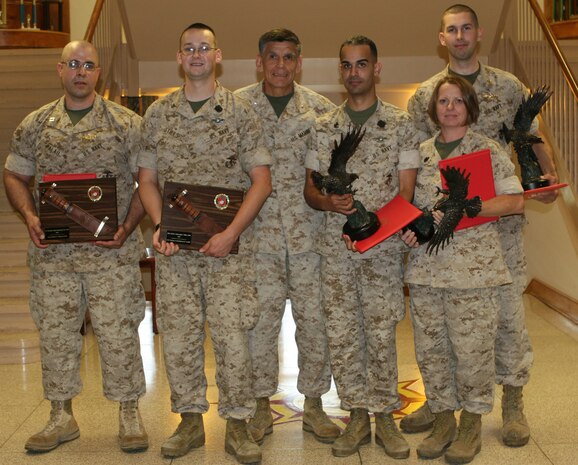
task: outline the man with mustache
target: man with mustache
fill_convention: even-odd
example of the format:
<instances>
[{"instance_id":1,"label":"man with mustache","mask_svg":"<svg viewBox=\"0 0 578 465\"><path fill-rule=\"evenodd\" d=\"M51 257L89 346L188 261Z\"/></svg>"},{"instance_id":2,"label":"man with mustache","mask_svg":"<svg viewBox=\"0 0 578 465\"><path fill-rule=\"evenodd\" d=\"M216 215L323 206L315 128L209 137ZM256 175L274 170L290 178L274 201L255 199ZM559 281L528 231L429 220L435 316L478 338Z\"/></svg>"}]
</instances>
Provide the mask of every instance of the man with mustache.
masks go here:
<instances>
[{"instance_id":1,"label":"man with mustache","mask_svg":"<svg viewBox=\"0 0 578 465\"><path fill-rule=\"evenodd\" d=\"M419 135L407 113L378 99L375 86L383 65L379 62L375 43L367 37L357 36L344 42L340 49L340 75L347 93L347 99L340 107L317 119L314 143L306 163L307 170L304 194L309 205L324 212L324 223L316 236L316 249L321 255L321 284L332 368L342 408L350 412L350 420L346 428L332 446L333 456L348 456L357 452L360 446L371 441L369 411L375 414L376 442L384 448L387 455L396 458L408 458L409 446L398 430L391 413L400 406L397 384L396 325L405 315L403 288L403 259L404 245L397 236L393 236L362 255L355 252L355 244L342 237L342 228L347 216L354 212L352 194L339 195L322 192L313 181L313 172L327 173L334 144L354 126L361 126L365 134L357 149L347 164L347 171L359 175L352 185L356 198L369 210L376 211L398 194L411 202L417 172Z\"/></svg>"}]
</instances>

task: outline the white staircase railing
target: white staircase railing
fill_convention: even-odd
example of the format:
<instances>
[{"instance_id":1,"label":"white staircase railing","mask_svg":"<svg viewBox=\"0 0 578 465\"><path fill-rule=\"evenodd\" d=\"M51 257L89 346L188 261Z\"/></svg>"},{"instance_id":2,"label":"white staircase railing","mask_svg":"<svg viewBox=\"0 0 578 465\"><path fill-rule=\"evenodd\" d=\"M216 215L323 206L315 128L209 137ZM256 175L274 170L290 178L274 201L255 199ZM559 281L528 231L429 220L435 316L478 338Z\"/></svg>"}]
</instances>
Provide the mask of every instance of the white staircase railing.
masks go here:
<instances>
[{"instance_id":1,"label":"white staircase railing","mask_svg":"<svg viewBox=\"0 0 578 465\"><path fill-rule=\"evenodd\" d=\"M92 42L99 52L101 68L101 77L97 89L99 93L112 100L119 100L120 96L132 86L131 73L136 62L136 55L128 26L126 12L123 0L97 0L85 35L85 40Z\"/></svg>"},{"instance_id":2,"label":"white staircase railing","mask_svg":"<svg viewBox=\"0 0 578 465\"><path fill-rule=\"evenodd\" d=\"M519 77L529 88L534 89L542 85L549 85L554 93L542 110L541 115L549 130L548 132L552 137L550 141L559 159L563 164L570 183L575 193L578 179L578 87L575 79L540 8L535 0L516 0L505 3L503 16L503 32L496 37L489 59L490 65L507 70Z\"/></svg>"}]
</instances>

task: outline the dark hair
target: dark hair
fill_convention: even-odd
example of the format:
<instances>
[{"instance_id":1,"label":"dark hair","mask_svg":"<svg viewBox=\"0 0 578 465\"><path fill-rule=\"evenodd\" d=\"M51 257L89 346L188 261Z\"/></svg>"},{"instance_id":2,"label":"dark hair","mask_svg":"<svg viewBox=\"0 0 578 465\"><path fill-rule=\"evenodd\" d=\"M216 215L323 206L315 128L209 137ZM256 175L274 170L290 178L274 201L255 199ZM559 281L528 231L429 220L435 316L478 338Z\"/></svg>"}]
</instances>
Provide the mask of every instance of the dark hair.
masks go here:
<instances>
[{"instance_id":1,"label":"dark hair","mask_svg":"<svg viewBox=\"0 0 578 465\"><path fill-rule=\"evenodd\" d=\"M377 62L378 54L376 44L372 40L367 37L362 35L358 35L350 38L341 44L339 51L339 55L341 56L342 49L346 46L350 46L351 45L355 46L360 45L368 45L370 49L372 57Z\"/></svg>"},{"instance_id":2,"label":"dark hair","mask_svg":"<svg viewBox=\"0 0 578 465\"><path fill-rule=\"evenodd\" d=\"M267 32L262 35L259 39L258 45L260 54L263 54L266 44L270 42L289 42L295 44L297 48L298 56L301 52L301 43L298 36L290 30L283 28L277 28Z\"/></svg>"},{"instance_id":3,"label":"dark hair","mask_svg":"<svg viewBox=\"0 0 578 465\"><path fill-rule=\"evenodd\" d=\"M184 29L181 34L179 40L179 48L180 48L183 35L189 30L194 29L206 30L210 31L213 35L215 40L215 44L213 45L217 46L216 34L212 28L204 23L197 22L191 24Z\"/></svg>"},{"instance_id":4,"label":"dark hair","mask_svg":"<svg viewBox=\"0 0 578 465\"><path fill-rule=\"evenodd\" d=\"M442 78L435 87L429 102L427 112L432 121L439 127L439 121L437 115L437 103L440 87L444 84L451 84L457 86L461 92L467 112L466 125L470 125L476 123L479 115L479 106L476 93L472 85L468 81L461 77L453 75L449 75Z\"/></svg>"},{"instance_id":5,"label":"dark hair","mask_svg":"<svg viewBox=\"0 0 578 465\"><path fill-rule=\"evenodd\" d=\"M440 31L443 32L444 28L444 20L445 16L451 14L466 13L470 14L474 25L477 29L479 27L479 23L477 15L475 11L470 7L466 5L462 4L456 4L449 7L443 12L441 20Z\"/></svg>"}]
</instances>

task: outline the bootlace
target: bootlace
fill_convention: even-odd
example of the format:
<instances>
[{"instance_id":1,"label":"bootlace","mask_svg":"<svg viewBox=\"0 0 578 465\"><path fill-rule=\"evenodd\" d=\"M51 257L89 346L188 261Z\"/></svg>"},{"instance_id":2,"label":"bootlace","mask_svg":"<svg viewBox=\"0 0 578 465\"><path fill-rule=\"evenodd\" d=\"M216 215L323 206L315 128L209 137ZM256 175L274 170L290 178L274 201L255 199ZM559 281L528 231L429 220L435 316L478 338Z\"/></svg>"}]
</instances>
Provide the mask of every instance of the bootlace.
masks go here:
<instances>
[{"instance_id":1,"label":"bootlace","mask_svg":"<svg viewBox=\"0 0 578 465\"><path fill-rule=\"evenodd\" d=\"M353 410L351 415L350 420L342 434L343 436L348 435L355 434L357 427L363 426L364 420L364 416L362 411Z\"/></svg>"},{"instance_id":2,"label":"bootlace","mask_svg":"<svg viewBox=\"0 0 578 465\"><path fill-rule=\"evenodd\" d=\"M476 423L476 417L466 416L462 415L460 419L460 423L458 433L458 441L465 442L465 439L469 437L470 441L473 439L474 435L472 434Z\"/></svg>"},{"instance_id":3,"label":"bootlace","mask_svg":"<svg viewBox=\"0 0 578 465\"><path fill-rule=\"evenodd\" d=\"M136 401L129 401L121 403L121 416L126 434L140 434L140 423L138 420L137 411L137 405Z\"/></svg>"},{"instance_id":4,"label":"bootlace","mask_svg":"<svg viewBox=\"0 0 578 465\"><path fill-rule=\"evenodd\" d=\"M51 405L52 405L50 413L49 420L42 431L42 433L48 433L52 431L58 427L60 423L65 412L64 407L64 401L52 401Z\"/></svg>"},{"instance_id":5,"label":"bootlace","mask_svg":"<svg viewBox=\"0 0 578 465\"><path fill-rule=\"evenodd\" d=\"M450 416L440 415L442 416L438 416L434 422L433 429L431 434L430 437L441 436L444 434L448 426L448 424L451 420L450 421ZM453 411L452 414L453 416Z\"/></svg>"},{"instance_id":6,"label":"bootlace","mask_svg":"<svg viewBox=\"0 0 578 465\"><path fill-rule=\"evenodd\" d=\"M381 424L385 432L391 435L398 437L402 437L395 424L392 417L390 415L386 415L384 414L381 418Z\"/></svg>"},{"instance_id":7,"label":"bootlace","mask_svg":"<svg viewBox=\"0 0 578 465\"><path fill-rule=\"evenodd\" d=\"M504 396L505 400L504 405L505 403L505 409L510 411L511 412L516 412L520 410L521 409L522 399L521 393L519 394L510 392L509 394Z\"/></svg>"},{"instance_id":8,"label":"bootlace","mask_svg":"<svg viewBox=\"0 0 578 465\"><path fill-rule=\"evenodd\" d=\"M175 431L171 436L171 438L174 437L179 436L182 432L187 432L193 429L194 425L194 422L193 417L187 416L183 417L182 417L181 421L177 427Z\"/></svg>"}]
</instances>

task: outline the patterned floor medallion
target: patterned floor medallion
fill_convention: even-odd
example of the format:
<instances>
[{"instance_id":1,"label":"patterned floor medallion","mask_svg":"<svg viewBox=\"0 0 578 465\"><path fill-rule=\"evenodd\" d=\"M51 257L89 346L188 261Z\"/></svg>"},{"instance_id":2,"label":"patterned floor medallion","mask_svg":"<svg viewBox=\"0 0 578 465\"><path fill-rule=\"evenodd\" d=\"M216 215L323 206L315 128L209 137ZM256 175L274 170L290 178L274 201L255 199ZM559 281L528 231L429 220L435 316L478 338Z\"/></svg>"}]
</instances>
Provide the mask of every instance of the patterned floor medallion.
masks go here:
<instances>
[{"instance_id":1,"label":"patterned floor medallion","mask_svg":"<svg viewBox=\"0 0 578 465\"><path fill-rule=\"evenodd\" d=\"M280 389L271 399L271 408L275 425L279 425L298 421L302 421L303 412L304 396L296 391ZM398 419L412 412L421 406L426 399L424 394L415 390L414 385L420 380L415 379L411 380L403 381L398 382L398 390L402 407L394 412L394 418ZM334 389L323 396L323 406L325 411L338 426L342 428L346 425L349 419L348 412L340 409L340 401Z\"/></svg>"}]
</instances>

